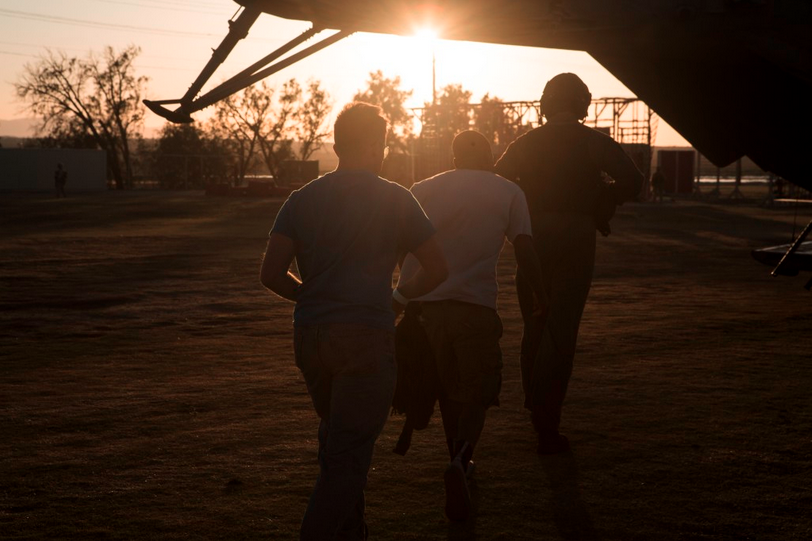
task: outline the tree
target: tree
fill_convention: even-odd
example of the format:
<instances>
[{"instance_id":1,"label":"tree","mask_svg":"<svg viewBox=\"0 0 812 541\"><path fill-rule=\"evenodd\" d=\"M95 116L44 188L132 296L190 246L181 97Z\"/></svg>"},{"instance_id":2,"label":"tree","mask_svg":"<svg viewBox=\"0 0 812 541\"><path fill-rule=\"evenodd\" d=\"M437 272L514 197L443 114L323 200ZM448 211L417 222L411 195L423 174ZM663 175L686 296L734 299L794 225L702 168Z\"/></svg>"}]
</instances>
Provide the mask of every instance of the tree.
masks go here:
<instances>
[{"instance_id":1,"label":"tree","mask_svg":"<svg viewBox=\"0 0 812 541\"><path fill-rule=\"evenodd\" d=\"M301 95L301 90L294 78L283 85L278 101L278 108L274 103L275 89L269 88L264 81L259 85L250 86L241 92L230 96L215 104L215 113L210 122L210 130L214 137L218 137L226 141L235 155L237 163L236 172L237 182L240 183L256 161L257 150L262 156L270 174L278 179L282 162L292 157L292 142L289 137L290 123L295 106Z\"/></svg>"},{"instance_id":2,"label":"tree","mask_svg":"<svg viewBox=\"0 0 812 541\"><path fill-rule=\"evenodd\" d=\"M267 122L258 128L260 148L268 171L275 179L279 179L283 176L282 169L282 163L294 157L292 145L290 124L293 120L295 111L302 95L301 88L297 81L292 78L283 84L278 99L278 106L274 109L271 102L271 109L275 116L266 118ZM274 91L267 91L269 101L271 101Z\"/></svg>"},{"instance_id":3,"label":"tree","mask_svg":"<svg viewBox=\"0 0 812 541\"><path fill-rule=\"evenodd\" d=\"M390 121L390 130L388 136L388 143L391 148L402 151L406 150L413 131L413 118L411 112L406 109L404 105L406 100L413 94L412 90L405 91L400 88L401 82L400 76L390 79L385 77L381 71L370 72L366 90L357 92L353 97L353 101L360 101L379 106Z\"/></svg>"},{"instance_id":4,"label":"tree","mask_svg":"<svg viewBox=\"0 0 812 541\"><path fill-rule=\"evenodd\" d=\"M193 124L168 124L163 127L155 149L150 153L154 175L164 188L202 188L214 181L226 178L230 168L229 155L223 147L223 143L218 139L206 137L206 134Z\"/></svg>"},{"instance_id":5,"label":"tree","mask_svg":"<svg viewBox=\"0 0 812 541\"><path fill-rule=\"evenodd\" d=\"M117 54L112 47L105 47L101 60L91 55L84 59L69 57L63 52L49 52L36 63L27 65L15 88L18 98L27 104L27 109L42 119L37 132L55 144L89 139L95 147L107 151L108 166L117 188L132 187L133 179L130 144L143 120L145 110L141 100L148 78L135 76L133 63L141 49L135 46L129 46Z\"/></svg>"},{"instance_id":6,"label":"tree","mask_svg":"<svg viewBox=\"0 0 812 541\"><path fill-rule=\"evenodd\" d=\"M330 130L324 124L332 108L332 104L329 98L329 94L322 88L318 80L309 80L307 87L308 96L294 112L293 117L295 124L294 130L296 139L300 145L298 154L300 160L305 161L309 159L312 154L323 146L325 138L330 135Z\"/></svg>"},{"instance_id":7,"label":"tree","mask_svg":"<svg viewBox=\"0 0 812 541\"><path fill-rule=\"evenodd\" d=\"M470 104L471 92L463 89L460 84L449 84L444 87L434 103L426 103L424 107L423 124L419 144L419 162L415 171L420 179L453 167L451 148L454 136L461 131L469 129L471 121Z\"/></svg>"},{"instance_id":8,"label":"tree","mask_svg":"<svg viewBox=\"0 0 812 541\"><path fill-rule=\"evenodd\" d=\"M256 160L256 151L258 136L257 124L263 122L265 114L270 106L270 102L252 86L237 94L233 94L215 104L215 112L209 123L209 130L213 138L223 140L236 160L234 176L234 183L239 185Z\"/></svg>"},{"instance_id":9,"label":"tree","mask_svg":"<svg viewBox=\"0 0 812 541\"><path fill-rule=\"evenodd\" d=\"M475 129L481 132L491 143L496 157L500 156L507 146L520 135L529 130L531 126L522 124L521 119L511 115L504 102L498 97L491 98L487 93L482 97L480 105L474 112L473 124Z\"/></svg>"},{"instance_id":10,"label":"tree","mask_svg":"<svg viewBox=\"0 0 812 541\"><path fill-rule=\"evenodd\" d=\"M437 128L437 133L443 140L450 139L459 132L470 129L472 120L470 102L473 93L464 89L461 84L450 84L443 87L435 105L425 104L434 116L434 121Z\"/></svg>"}]
</instances>

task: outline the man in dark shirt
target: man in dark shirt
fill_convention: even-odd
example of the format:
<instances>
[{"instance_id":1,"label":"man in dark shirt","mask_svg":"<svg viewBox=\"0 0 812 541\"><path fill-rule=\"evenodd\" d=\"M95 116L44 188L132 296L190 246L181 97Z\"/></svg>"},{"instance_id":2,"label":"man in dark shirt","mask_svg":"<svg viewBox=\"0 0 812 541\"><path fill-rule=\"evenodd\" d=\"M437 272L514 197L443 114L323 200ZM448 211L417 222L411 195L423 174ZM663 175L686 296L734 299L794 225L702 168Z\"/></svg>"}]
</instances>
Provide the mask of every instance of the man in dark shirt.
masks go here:
<instances>
[{"instance_id":1,"label":"man in dark shirt","mask_svg":"<svg viewBox=\"0 0 812 541\"><path fill-rule=\"evenodd\" d=\"M662 169L658 166L654 172L651 177L652 199L657 202L663 203L663 197L666 180L665 176L661 170Z\"/></svg>"},{"instance_id":2,"label":"man in dark shirt","mask_svg":"<svg viewBox=\"0 0 812 541\"><path fill-rule=\"evenodd\" d=\"M58 163L57 168L54 173L54 176L56 195L57 198L62 198L66 197L65 191L65 187L67 180L68 173L63 167L62 163Z\"/></svg>"},{"instance_id":3,"label":"man in dark shirt","mask_svg":"<svg viewBox=\"0 0 812 541\"><path fill-rule=\"evenodd\" d=\"M296 362L304 377L316 411L321 420L318 433L320 473L302 523L302 540L365 539L368 533L364 519L364 491L375 442L386 421L395 386L394 319L402 304L392 301L392 274L402 252L411 252L420 263L421 269L411 280L398 286L398 298L414 298L428 293L443 281L449 272L431 224L409 191L378 176L385 155L387 124L378 107L354 102L343 109L334 125L335 151L339 158L338 168L293 192L280 210L272 229L261 271L261 283L279 296L294 301L294 347ZM301 276L301 282L288 270L295 257Z\"/></svg>"},{"instance_id":4,"label":"man in dark shirt","mask_svg":"<svg viewBox=\"0 0 812 541\"><path fill-rule=\"evenodd\" d=\"M618 143L602 133L583 125L592 98L588 88L575 74L565 73L556 76L547 83L541 99L541 109L548 122L512 142L496 165L496 173L518 183L525 193L531 215L533 240L542 266L542 279L545 285L549 304L545 315L534 314L532 290L520 272L517 278L520 305L525 325L521 351L522 380L525 396L525 407L531 411L531 419L539 437L537 451L543 455L569 451L568 439L559 433L561 410L572 370L579 325L591 283L594 264L596 227L608 235L608 220L615 205L635 198L642 186L643 176ZM602 178L603 172L612 178L614 183L606 183Z\"/></svg>"}]
</instances>

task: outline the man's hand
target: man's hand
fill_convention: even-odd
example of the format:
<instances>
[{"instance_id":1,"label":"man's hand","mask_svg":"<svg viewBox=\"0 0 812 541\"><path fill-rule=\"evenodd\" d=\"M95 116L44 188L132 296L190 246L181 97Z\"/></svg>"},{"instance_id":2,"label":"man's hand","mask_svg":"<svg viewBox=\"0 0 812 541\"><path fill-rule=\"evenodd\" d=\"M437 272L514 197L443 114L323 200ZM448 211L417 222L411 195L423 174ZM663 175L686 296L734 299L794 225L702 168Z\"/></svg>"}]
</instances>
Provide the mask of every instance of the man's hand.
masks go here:
<instances>
[{"instance_id":1,"label":"man's hand","mask_svg":"<svg viewBox=\"0 0 812 541\"><path fill-rule=\"evenodd\" d=\"M534 310L533 315L542 315L546 310L549 305L549 300L543 286L541 278L541 266L533 244L532 236L527 235L518 235L513 242L514 249L516 258L520 271L528 281L534 293Z\"/></svg>"},{"instance_id":2,"label":"man's hand","mask_svg":"<svg viewBox=\"0 0 812 541\"><path fill-rule=\"evenodd\" d=\"M412 252L421 266L417 273L404 283L399 283L397 289L407 300L420 297L430 292L447 279L449 272L447 262L435 234Z\"/></svg>"}]
</instances>

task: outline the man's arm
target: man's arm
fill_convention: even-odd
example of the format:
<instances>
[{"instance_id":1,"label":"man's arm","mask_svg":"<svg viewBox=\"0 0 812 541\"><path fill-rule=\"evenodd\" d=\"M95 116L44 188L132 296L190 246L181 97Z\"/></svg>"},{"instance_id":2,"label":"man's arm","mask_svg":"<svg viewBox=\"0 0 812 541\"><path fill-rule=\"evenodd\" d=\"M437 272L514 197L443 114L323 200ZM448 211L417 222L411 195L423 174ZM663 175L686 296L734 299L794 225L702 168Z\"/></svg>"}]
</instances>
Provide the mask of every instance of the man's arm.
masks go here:
<instances>
[{"instance_id":1,"label":"man's arm","mask_svg":"<svg viewBox=\"0 0 812 541\"><path fill-rule=\"evenodd\" d=\"M601 142L596 161L599 167L615 181L615 191L616 205L635 199L640 192L644 182L644 176L619 144L601 134L601 138L595 140Z\"/></svg>"},{"instance_id":2,"label":"man's arm","mask_svg":"<svg viewBox=\"0 0 812 541\"><path fill-rule=\"evenodd\" d=\"M519 269L522 275L529 283L534 293L540 308L545 309L549 306L549 300L541 279L542 275L541 266L531 236L522 234L517 236L513 241L514 250Z\"/></svg>"},{"instance_id":3,"label":"man's arm","mask_svg":"<svg viewBox=\"0 0 812 541\"><path fill-rule=\"evenodd\" d=\"M301 283L289 270L291 264L295 256L295 242L287 236L277 233L271 233L262 264L260 274L260 281L267 288L279 296L294 302L296 301L297 293Z\"/></svg>"},{"instance_id":4,"label":"man's arm","mask_svg":"<svg viewBox=\"0 0 812 541\"><path fill-rule=\"evenodd\" d=\"M412 253L422 267L408 280L398 285L396 292L407 300L422 296L429 293L447 279L449 272L447 262L440 246L436 239L436 235L432 235L429 239L424 242L416 249ZM403 305L395 301L393 305L397 312L398 304L402 311Z\"/></svg>"},{"instance_id":5,"label":"man's arm","mask_svg":"<svg viewBox=\"0 0 812 541\"><path fill-rule=\"evenodd\" d=\"M497 161L494 167L494 172L499 175L511 181L516 182L519 174L520 148L521 144L517 144L519 140L517 139L510 144L502 155Z\"/></svg>"}]
</instances>

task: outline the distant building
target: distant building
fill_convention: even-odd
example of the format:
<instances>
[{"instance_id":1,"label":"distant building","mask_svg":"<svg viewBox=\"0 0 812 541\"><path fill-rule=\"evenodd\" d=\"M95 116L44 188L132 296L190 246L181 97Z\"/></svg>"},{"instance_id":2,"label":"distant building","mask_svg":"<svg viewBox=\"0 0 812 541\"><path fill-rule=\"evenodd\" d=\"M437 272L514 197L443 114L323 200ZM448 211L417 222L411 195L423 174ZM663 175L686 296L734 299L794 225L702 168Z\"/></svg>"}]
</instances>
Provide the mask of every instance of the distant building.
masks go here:
<instances>
[{"instance_id":1,"label":"distant building","mask_svg":"<svg viewBox=\"0 0 812 541\"><path fill-rule=\"evenodd\" d=\"M696 157L696 152L692 149L682 149L678 150L659 150L657 153L657 165L666 178L664 188L665 193L690 194L694 192L694 185Z\"/></svg>"},{"instance_id":2,"label":"distant building","mask_svg":"<svg viewBox=\"0 0 812 541\"><path fill-rule=\"evenodd\" d=\"M54 173L58 163L62 163L64 168L68 173L66 192L86 192L107 190L107 175L106 152L101 150L73 149L0 148L0 191L54 191Z\"/></svg>"}]
</instances>

